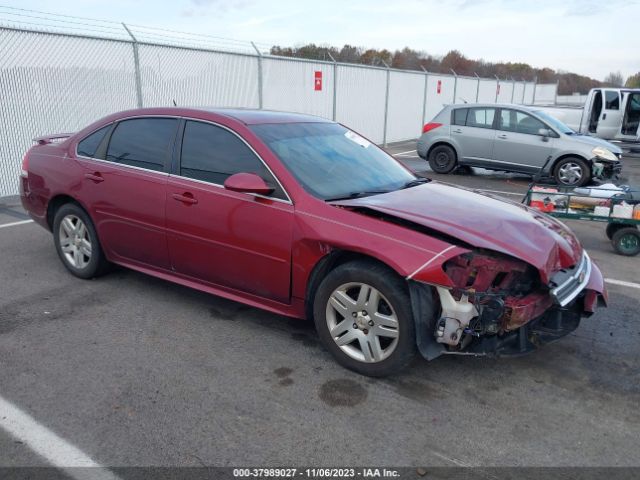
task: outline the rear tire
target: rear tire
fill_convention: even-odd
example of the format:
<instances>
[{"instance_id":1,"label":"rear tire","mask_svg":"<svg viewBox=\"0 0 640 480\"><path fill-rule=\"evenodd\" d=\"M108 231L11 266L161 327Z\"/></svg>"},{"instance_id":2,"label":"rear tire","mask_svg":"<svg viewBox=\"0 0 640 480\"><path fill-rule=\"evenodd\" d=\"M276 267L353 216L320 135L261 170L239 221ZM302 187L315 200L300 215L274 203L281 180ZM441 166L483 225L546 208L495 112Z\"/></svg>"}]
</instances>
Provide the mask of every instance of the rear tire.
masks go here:
<instances>
[{"instance_id":1,"label":"rear tire","mask_svg":"<svg viewBox=\"0 0 640 480\"><path fill-rule=\"evenodd\" d=\"M63 205L56 211L53 224L53 233L56 250L63 264L74 276L85 279L93 278L106 273L110 265L103 253L94 225L87 213L79 205L72 203L68 203Z\"/></svg>"},{"instance_id":2,"label":"rear tire","mask_svg":"<svg viewBox=\"0 0 640 480\"><path fill-rule=\"evenodd\" d=\"M591 180L591 171L588 165L583 159L576 157L567 157L557 163L554 169L554 177L557 183L562 186L573 187L580 187L585 185Z\"/></svg>"},{"instance_id":3,"label":"rear tire","mask_svg":"<svg viewBox=\"0 0 640 480\"><path fill-rule=\"evenodd\" d=\"M431 168L435 173L447 174L454 170L457 165L457 156L455 150L451 147L447 145L438 145L431 150L428 157L428 161Z\"/></svg>"},{"instance_id":4,"label":"rear tire","mask_svg":"<svg viewBox=\"0 0 640 480\"><path fill-rule=\"evenodd\" d=\"M415 328L409 295L404 280L388 268L373 261L360 260L346 263L332 270L322 281L314 297L314 321L321 341L342 366L367 376L378 377L387 376L400 371L408 366L415 356L416 350Z\"/></svg>"},{"instance_id":5,"label":"rear tire","mask_svg":"<svg viewBox=\"0 0 640 480\"><path fill-rule=\"evenodd\" d=\"M616 223L609 223L606 228L606 234L608 239L611 240L616 231L622 228L626 228L624 224Z\"/></svg>"},{"instance_id":6,"label":"rear tire","mask_svg":"<svg viewBox=\"0 0 640 480\"><path fill-rule=\"evenodd\" d=\"M635 227L625 227L617 230L612 237L612 243L614 248L617 253L626 256L634 256L640 253L640 231Z\"/></svg>"}]
</instances>

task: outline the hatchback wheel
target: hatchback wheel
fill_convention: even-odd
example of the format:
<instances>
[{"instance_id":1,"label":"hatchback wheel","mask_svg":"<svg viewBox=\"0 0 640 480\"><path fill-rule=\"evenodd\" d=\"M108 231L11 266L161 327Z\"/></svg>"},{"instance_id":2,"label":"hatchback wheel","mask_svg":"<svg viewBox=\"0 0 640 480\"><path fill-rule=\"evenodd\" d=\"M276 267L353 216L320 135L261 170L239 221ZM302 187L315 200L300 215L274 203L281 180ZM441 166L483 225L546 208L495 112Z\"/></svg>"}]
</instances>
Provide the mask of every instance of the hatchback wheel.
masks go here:
<instances>
[{"instance_id":1,"label":"hatchback wheel","mask_svg":"<svg viewBox=\"0 0 640 480\"><path fill-rule=\"evenodd\" d=\"M449 173L457 166L457 157L455 151L449 145L439 145L432 149L428 158L429 164L433 172L445 174Z\"/></svg>"},{"instance_id":2,"label":"hatchback wheel","mask_svg":"<svg viewBox=\"0 0 640 480\"><path fill-rule=\"evenodd\" d=\"M571 157L561 160L556 166L554 175L557 183L564 186L577 187L587 184L591 177L591 173L589 168L585 161L579 158Z\"/></svg>"},{"instance_id":3,"label":"hatchback wheel","mask_svg":"<svg viewBox=\"0 0 640 480\"><path fill-rule=\"evenodd\" d=\"M407 366L415 356L415 329L408 295L404 281L388 268L370 261L356 261L341 265L331 272L322 282L315 296L314 305L314 320L319 335L324 344L342 366L369 376L385 376L396 372Z\"/></svg>"},{"instance_id":4,"label":"hatchback wheel","mask_svg":"<svg viewBox=\"0 0 640 480\"><path fill-rule=\"evenodd\" d=\"M54 240L57 252L65 267L77 277L86 279L98 276L105 272L108 266L108 262L104 256L92 221L83 209L74 204L65 204L55 214L53 228Z\"/></svg>"}]
</instances>

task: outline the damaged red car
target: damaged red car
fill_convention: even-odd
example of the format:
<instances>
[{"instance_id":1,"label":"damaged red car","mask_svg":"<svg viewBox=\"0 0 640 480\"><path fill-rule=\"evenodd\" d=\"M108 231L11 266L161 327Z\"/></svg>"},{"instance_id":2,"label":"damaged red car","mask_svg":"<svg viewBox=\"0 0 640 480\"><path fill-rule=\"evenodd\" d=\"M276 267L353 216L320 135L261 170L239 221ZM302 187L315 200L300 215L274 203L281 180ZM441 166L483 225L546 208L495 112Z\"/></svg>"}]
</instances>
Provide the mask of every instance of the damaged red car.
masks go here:
<instances>
[{"instance_id":1,"label":"damaged red car","mask_svg":"<svg viewBox=\"0 0 640 480\"><path fill-rule=\"evenodd\" d=\"M52 232L55 248L66 269L80 278L91 278L107 272L114 263L190 287L292 317L313 318L321 340L341 365L366 375L385 376L406 367L418 352L429 361L443 354L508 356L528 353L571 332L607 300L602 275L573 234L562 223L526 207L471 190L454 187L418 177L378 147L342 125L307 115L252 110L224 109L153 108L121 112L105 118L76 133L40 137L24 157L21 178L21 201L34 220Z\"/></svg>"}]
</instances>

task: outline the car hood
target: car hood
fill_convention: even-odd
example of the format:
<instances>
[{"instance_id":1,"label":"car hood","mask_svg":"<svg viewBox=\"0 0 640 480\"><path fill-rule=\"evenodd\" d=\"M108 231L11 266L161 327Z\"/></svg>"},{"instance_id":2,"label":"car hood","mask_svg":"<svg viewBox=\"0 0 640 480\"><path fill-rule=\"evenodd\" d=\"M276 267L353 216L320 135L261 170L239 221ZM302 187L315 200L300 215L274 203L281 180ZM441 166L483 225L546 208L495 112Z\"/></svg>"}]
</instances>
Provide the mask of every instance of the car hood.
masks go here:
<instances>
[{"instance_id":1,"label":"car hood","mask_svg":"<svg viewBox=\"0 0 640 480\"><path fill-rule=\"evenodd\" d=\"M577 265L582 253L582 248L573 233L561 223L551 217L517 203L500 199L490 195L433 181L427 184L383 194L331 203L344 207L358 209L368 209L401 219L457 239L474 247L496 251L523 260L540 270L542 280L546 282L555 271Z\"/></svg>"},{"instance_id":2,"label":"car hood","mask_svg":"<svg viewBox=\"0 0 640 480\"><path fill-rule=\"evenodd\" d=\"M605 148L609 150L615 154L623 154L622 150L617 146L607 141L590 135L575 134L568 136L571 140L594 147L599 146Z\"/></svg>"}]
</instances>

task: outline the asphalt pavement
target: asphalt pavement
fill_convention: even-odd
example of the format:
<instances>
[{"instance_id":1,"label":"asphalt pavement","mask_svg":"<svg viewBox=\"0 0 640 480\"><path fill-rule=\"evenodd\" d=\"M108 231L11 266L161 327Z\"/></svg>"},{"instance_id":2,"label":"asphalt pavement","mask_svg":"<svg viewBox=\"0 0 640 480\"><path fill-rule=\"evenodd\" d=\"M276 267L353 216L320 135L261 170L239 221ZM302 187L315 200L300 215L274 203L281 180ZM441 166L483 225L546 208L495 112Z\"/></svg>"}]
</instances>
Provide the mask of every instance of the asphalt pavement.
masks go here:
<instances>
[{"instance_id":1,"label":"asphalt pavement","mask_svg":"<svg viewBox=\"0 0 640 480\"><path fill-rule=\"evenodd\" d=\"M22 223L26 217L15 199L0 200L0 466L53 465L61 456L41 444L22 441L2 414L2 406L20 409L29 420L23 436L54 434L58 444L75 450L102 466L332 466L363 465L425 466L637 466L640 431L640 332L638 287L609 283L610 306L583 322L573 334L528 356L514 359L491 359L451 356L429 362L419 359L405 374L377 381L344 370L323 350L311 322L292 320L124 269L95 280L83 281L69 275L55 255L51 234L33 223ZM415 141L388 147L410 168L443 181L495 191L518 200L530 180L525 176L475 170L472 175L434 175L415 153ZM639 259L615 255L600 223L573 222L569 223L609 279L637 284ZM624 164L629 183L640 184L640 159L630 159Z\"/></svg>"}]
</instances>

